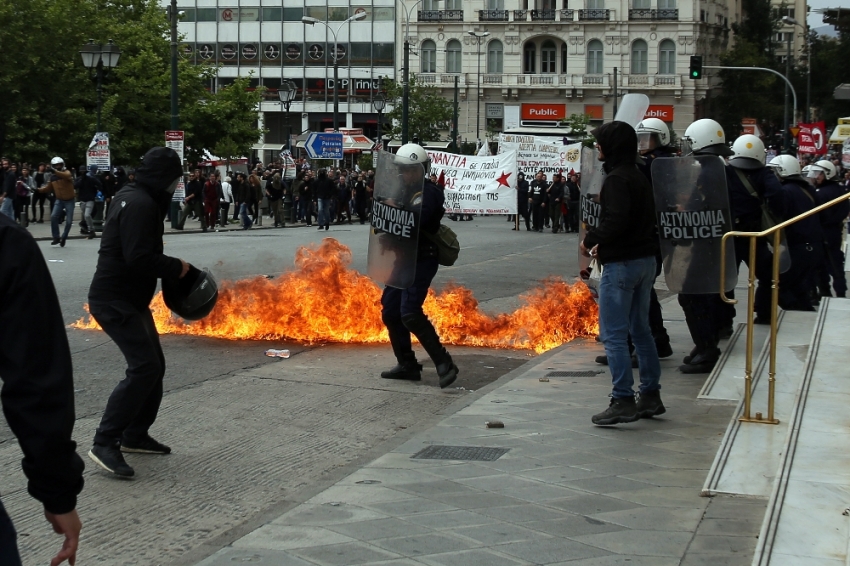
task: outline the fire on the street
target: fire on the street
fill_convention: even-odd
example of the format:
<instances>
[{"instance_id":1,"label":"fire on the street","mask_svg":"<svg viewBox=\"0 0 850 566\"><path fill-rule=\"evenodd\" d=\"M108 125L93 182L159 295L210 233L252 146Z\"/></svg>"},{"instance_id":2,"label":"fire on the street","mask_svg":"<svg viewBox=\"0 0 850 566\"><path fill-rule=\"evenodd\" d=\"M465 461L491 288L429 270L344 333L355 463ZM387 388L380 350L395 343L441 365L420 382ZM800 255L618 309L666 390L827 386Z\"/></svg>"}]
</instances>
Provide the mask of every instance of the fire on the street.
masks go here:
<instances>
[{"instance_id":1,"label":"fire on the street","mask_svg":"<svg viewBox=\"0 0 850 566\"><path fill-rule=\"evenodd\" d=\"M183 334L235 340L293 340L303 342L388 343L388 335L381 319L381 289L369 278L350 268L351 250L336 240L327 237L319 246L298 248L295 259L296 269L273 279L260 276L240 281L220 283L218 303L212 313L201 321L188 323L173 315L165 305L159 293L150 306L158 329L161 334ZM446 344L503 348L528 349L541 353L581 336L592 336L598 332L598 313L596 305L583 283L570 284L559 278L550 278L521 296L523 304L513 312L493 316L482 312L470 289L450 284L440 293L430 291L423 308ZM71 326L81 329L100 329L91 316L85 316Z\"/></svg>"}]
</instances>

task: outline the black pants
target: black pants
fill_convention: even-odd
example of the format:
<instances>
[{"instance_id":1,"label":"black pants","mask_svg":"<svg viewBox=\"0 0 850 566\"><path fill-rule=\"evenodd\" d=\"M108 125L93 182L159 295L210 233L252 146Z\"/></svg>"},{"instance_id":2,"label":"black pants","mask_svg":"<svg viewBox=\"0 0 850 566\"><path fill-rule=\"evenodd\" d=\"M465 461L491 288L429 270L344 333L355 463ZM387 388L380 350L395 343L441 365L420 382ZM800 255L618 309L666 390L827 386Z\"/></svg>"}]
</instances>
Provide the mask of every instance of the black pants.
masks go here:
<instances>
[{"instance_id":1,"label":"black pants","mask_svg":"<svg viewBox=\"0 0 850 566\"><path fill-rule=\"evenodd\" d=\"M830 276L832 279L832 287L837 297L846 297L847 285L844 270L844 265L845 259L840 241L833 243L827 243L825 250L825 257L821 264L819 286L823 295L831 295L830 288Z\"/></svg>"},{"instance_id":2,"label":"black pants","mask_svg":"<svg viewBox=\"0 0 850 566\"><path fill-rule=\"evenodd\" d=\"M688 328L698 353L717 359L719 352L718 348L720 323L719 318L722 301L718 294L707 294L693 295L679 294L678 300L683 309Z\"/></svg>"},{"instance_id":3,"label":"black pants","mask_svg":"<svg viewBox=\"0 0 850 566\"><path fill-rule=\"evenodd\" d=\"M1 502L0 505L0 563L4 566L20 566L22 564L17 545L17 535L14 526Z\"/></svg>"},{"instance_id":4,"label":"black pants","mask_svg":"<svg viewBox=\"0 0 850 566\"><path fill-rule=\"evenodd\" d=\"M817 279L816 275L818 267L823 263L825 252L822 245L799 244L788 247L791 259L791 268L785 273L780 275L779 298L779 305L786 310L814 311L811 300L817 285Z\"/></svg>"},{"instance_id":5,"label":"black pants","mask_svg":"<svg viewBox=\"0 0 850 566\"><path fill-rule=\"evenodd\" d=\"M32 221L36 221L37 217L39 221L43 221L44 215L45 202L47 199L46 193L36 192L32 194ZM36 208L37 204L39 208L39 217L36 216Z\"/></svg>"},{"instance_id":6,"label":"black pants","mask_svg":"<svg viewBox=\"0 0 850 566\"><path fill-rule=\"evenodd\" d=\"M427 296L430 285L439 267L436 257L429 257L417 260L414 282L408 289L399 289L387 286L384 289L381 300L382 310L382 319L388 330L390 340L394 353L399 361L403 359L405 354L412 352L411 341L411 332L402 320L405 315L415 314L424 316L422 307ZM417 336L422 343L424 337ZM435 334L432 326L430 334Z\"/></svg>"},{"instance_id":7,"label":"black pants","mask_svg":"<svg viewBox=\"0 0 850 566\"><path fill-rule=\"evenodd\" d=\"M221 226L226 226L228 222L229 216L229 212L230 204L229 202L220 203L220 220Z\"/></svg>"},{"instance_id":8,"label":"black pants","mask_svg":"<svg viewBox=\"0 0 850 566\"><path fill-rule=\"evenodd\" d=\"M767 243L764 239L758 238L756 246L756 263L754 271L758 283L756 289L754 310L757 317L770 321L770 313L772 278L772 264L773 256L768 247ZM748 269L753 270L749 260L749 238L734 238L734 246L736 257L736 273L739 269L741 262L747 263ZM734 308L731 304L720 308L726 309L726 319L730 314L734 319ZM726 295L734 299L734 290ZM727 303L720 301L723 305Z\"/></svg>"},{"instance_id":9,"label":"black pants","mask_svg":"<svg viewBox=\"0 0 850 566\"><path fill-rule=\"evenodd\" d=\"M532 226L534 230L542 230L543 226L544 207L542 207L542 203L532 202L531 206L532 218Z\"/></svg>"},{"instance_id":10,"label":"black pants","mask_svg":"<svg viewBox=\"0 0 850 566\"><path fill-rule=\"evenodd\" d=\"M95 435L94 444L111 445L121 440L140 440L146 437L157 416L163 394L163 379L165 371L165 359L150 309L138 310L127 302L115 301L100 303L92 301L90 305L90 313L119 348L127 361L126 377L117 384L110 396L100 424Z\"/></svg>"}]
</instances>

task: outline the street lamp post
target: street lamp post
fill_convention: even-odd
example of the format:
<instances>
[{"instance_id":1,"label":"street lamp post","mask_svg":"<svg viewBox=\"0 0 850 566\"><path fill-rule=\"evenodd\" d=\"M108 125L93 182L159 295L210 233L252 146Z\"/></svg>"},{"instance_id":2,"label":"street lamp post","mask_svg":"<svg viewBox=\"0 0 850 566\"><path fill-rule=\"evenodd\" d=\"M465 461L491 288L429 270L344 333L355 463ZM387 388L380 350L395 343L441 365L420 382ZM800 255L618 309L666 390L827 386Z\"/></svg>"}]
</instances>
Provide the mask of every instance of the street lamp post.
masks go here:
<instances>
[{"instance_id":1,"label":"street lamp post","mask_svg":"<svg viewBox=\"0 0 850 566\"><path fill-rule=\"evenodd\" d=\"M796 19L789 16L784 16L782 19L783 23L799 26L806 34L807 56L807 73L806 96L806 105L804 113L804 120L807 124L810 118L809 114L810 110L810 100L811 78L812 55L811 51L812 45L805 26L798 22ZM789 58L790 56L790 48L789 50ZM790 37L789 39L789 46L790 44Z\"/></svg>"},{"instance_id":2,"label":"street lamp post","mask_svg":"<svg viewBox=\"0 0 850 566\"><path fill-rule=\"evenodd\" d=\"M291 153L291 136L290 107L297 94L297 86L292 80L283 81L278 91L279 98L285 110L285 116L287 127L287 140L286 147Z\"/></svg>"},{"instance_id":3,"label":"street lamp post","mask_svg":"<svg viewBox=\"0 0 850 566\"><path fill-rule=\"evenodd\" d=\"M323 25L332 33L334 39L333 62L334 83L333 92L333 130L338 131L337 125L338 121L339 104L338 93L338 61L340 57L338 55L338 33L344 25L354 21L358 21L364 19L368 14L364 11L360 11L343 21L335 30L325 22L312 17L306 16L302 17L302 22L311 26L319 23Z\"/></svg>"},{"instance_id":4,"label":"street lamp post","mask_svg":"<svg viewBox=\"0 0 850 566\"><path fill-rule=\"evenodd\" d=\"M116 67L121 53L117 45L110 39L107 44L95 44L93 38L79 51L85 67L95 72L97 84L97 120L96 131L100 133L101 127L102 87L102 82L109 69Z\"/></svg>"},{"instance_id":5,"label":"street lamp post","mask_svg":"<svg viewBox=\"0 0 850 566\"><path fill-rule=\"evenodd\" d=\"M378 114L377 131L377 139L380 141L382 138L382 115L384 110L386 106L386 97L382 93L378 93L373 99L373 105Z\"/></svg>"},{"instance_id":6,"label":"street lamp post","mask_svg":"<svg viewBox=\"0 0 850 566\"><path fill-rule=\"evenodd\" d=\"M171 0L168 12L170 23L171 90L171 130L179 130L178 84L178 37L177 28L179 13L177 10L177 0Z\"/></svg>"},{"instance_id":7,"label":"street lamp post","mask_svg":"<svg viewBox=\"0 0 850 566\"><path fill-rule=\"evenodd\" d=\"M478 49L477 53L478 61L477 80L476 78L477 88L477 105L476 110L477 114L476 121L476 136L477 140L480 140L480 111L481 89L481 71L480 67L481 59L481 47L482 39L490 35L490 32L482 32L468 31L467 34L477 39Z\"/></svg>"},{"instance_id":8,"label":"street lamp post","mask_svg":"<svg viewBox=\"0 0 850 566\"><path fill-rule=\"evenodd\" d=\"M402 4L402 10L405 15L405 20L406 24L403 48L403 83L402 106L402 137L401 141L402 145L408 143L409 135L409 56L410 50L409 35L409 27L410 19L413 9L423 0L417 0L407 11ZM441 1L439 0L432 0L435 2Z\"/></svg>"}]
</instances>

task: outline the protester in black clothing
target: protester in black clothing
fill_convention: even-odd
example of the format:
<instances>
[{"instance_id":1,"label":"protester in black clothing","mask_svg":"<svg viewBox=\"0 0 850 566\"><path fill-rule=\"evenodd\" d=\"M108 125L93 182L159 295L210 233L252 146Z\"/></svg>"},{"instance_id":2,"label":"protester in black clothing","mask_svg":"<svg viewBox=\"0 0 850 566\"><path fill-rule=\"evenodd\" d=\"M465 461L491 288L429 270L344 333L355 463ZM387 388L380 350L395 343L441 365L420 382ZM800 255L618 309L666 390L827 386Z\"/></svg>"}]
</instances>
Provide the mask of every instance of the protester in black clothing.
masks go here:
<instances>
[{"instance_id":1,"label":"protester in black clothing","mask_svg":"<svg viewBox=\"0 0 850 566\"><path fill-rule=\"evenodd\" d=\"M353 191L353 196L355 201L356 211L361 225L367 221L367 206L368 202L367 185L362 173L361 173L354 184Z\"/></svg>"},{"instance_id":2,"label":"protester in black clothing","mask_svg":"<svg viewBox=\"0 0 850 566\"><path fill-rule=\"evenodd\" d=\"M580 188L578 184L578 176L572 173L566 183L565 188L565 197L568 201L567 232L579 232L579 227Z\"/></svg>"},{"instance_id":3,"label":"protester in black clothing","mask_svg":"<svg viewBox=\"0 0 850 566\"><path fill-rule=\"evenodd\" d=\"M529 195L528 202L531 209L532 222L533 230L537 232L542 232L543 228L544 203L545 203L547 185L544 180L544 173L541 171L537 173L536 178L529 184Z\"/></svg>"},{"instance_id":4,"label":"protester in black clothing","mask_svg":"<svg viewBox=\"0 0 850 566\"><path fill-rule=\"evenodd\" d=\"M61 309L49 271L39 248L29 233L10 219L0 215L0 287L4 294L0 303L0 341L3 345L3 353L0 357L0 378L3 382L0 400L9 427L17 439L23 455L22 467L27 480L28 493L43 504L45 516L55 531L66 537L61 550L50 563L75 562L81 524L76 509L77 497L83 487L83 462L77 454L72 435L75 420L72 361ZM20 566L21 562L17 547L15 530L4 508L0 503L0 563L4 566Z\"/></svg>"},{"instance_id":5,"label":"protester in black clothing","mask_svg":"<svg viewBox=\"0 0 850 566\"><path fill-rule=\"evenodd\" d=\"M282 216L281 207L282 207L283 191L282 182L280 173L275 172L266 183L266 195L267 195L274 222L274 227L285 227L285 220Z\"/></svg>"},{"instance_id":6,"label":"protester in black clothing","mask_svg":"<svg viewBox=\"0 0 850 566\"><path fill-rule=\"evenodd\" d=\"M527 231L531 231L529 212L529 184L525 177L524 173L520 172L517 177L518 179L517 184L518 210L519 214L524 220ZM515 227L512 229L516 230L518 228Z\"/></svg>"},{"instance_id":7,"label":"protester in black clothing","mask_svg":"<svg viewBox=\"0 0 850 566\"><path fill-rule=\"evenodd\" d=\"M549 213L549 217L551 221L552 233L557 233L560 228L560 221L562 214L561 205L564 199L565 187L561 175L557 173L553 175L553 182L547 189L547 201Z\"/></svg>"},{"instance_id":8,"label":"protester in black clothing","mask_svg":"<svg viewBox=\"0 0 850 566\"><path fill-rule=\"evenodd\" d=\"M186 186L186 194L183 202L183 206L178 217L178 224L177 229L184 229L186 218L191 213L194 217L200 218L202 231L206 232L207 228L203 206L203 190L206 180L201 174L200 169L195 169Z\"/></svg>"},{"instance_id":9,"label":"protester in black clothing","mask_svg":"<svg viewBox=\"0 0 850 566\"><path fill-rule=\"evenodd\" d=\"M45 193L37 191L32 194L32 222L43 223L45 202L49 196ZM37 170L34 175L35 187L42 187L48 182L49 177L46 173L46 164L42 162L38 165ZM36 210L37 204L39 213L36 217ZM52 203L51 201L49 210L52 211ZM54 196L51 193L50 197Z\"/></svg>"},{"instance_id":10,"label":"protester in black clothing","mask_svg":"<svg viewBox=\"0 0 850 566\"><path fill-rule=\"evenodd\" d=\"M136 173L136 181L127 185L115 195L115 202L105 222L97 266L89 292L89 309L92 316L120 349L127 362L126 376L113 390L94 438L94 444L88 455L102 468L120 477L132 477L135 471L124 460L122 452L169 454L171 449L150 437L149 430L156 419L163 394L163 379L165 372L165 360L149 305L155 293L158 279L176 279L185 277L193 269L187 262L163 254L164 219L177 183L182 176L182 168L178 154L170 148L157 147L148 151Z\"/></svg>"},{"instance_id":11,"label":"protester in black clothing","mask_svg":"<svg viewBox=\"0 0 850 566\"><path fill-rule=\"evenodd\" d=\"M95 238L95 230L93 222L94 209L98 191L102 193L102 182L96 177L98 169L96 165L90 165L87 173L84 167L81 167L80 175L77 179L74 184L77 194L85 226L80 232L87 235L88 240Z\"/></svg>"}]
</instances>

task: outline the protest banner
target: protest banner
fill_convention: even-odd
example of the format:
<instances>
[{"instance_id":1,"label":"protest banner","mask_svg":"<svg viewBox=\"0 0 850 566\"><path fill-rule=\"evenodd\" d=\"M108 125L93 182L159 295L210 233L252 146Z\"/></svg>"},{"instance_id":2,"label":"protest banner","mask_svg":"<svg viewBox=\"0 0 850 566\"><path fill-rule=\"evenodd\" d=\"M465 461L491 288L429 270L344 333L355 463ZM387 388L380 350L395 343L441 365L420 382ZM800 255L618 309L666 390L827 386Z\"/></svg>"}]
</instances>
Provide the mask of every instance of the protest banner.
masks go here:
<instances>
[{"instance_id":1,"label":"protest banner","mask_svg":"<svg viewBox=\"0 0 850 566\"><path fill-rule=\"evenodd\" d=\"M515 150L491 156L469 156L436 151L428 151L431 161L431 172L444 179L445 189L445 208L448 213L455 214L517 214L517 193L516 189L517 159Z\"/></svg>"},{"instance_id":2,"label":"protest banner","mask_svg":"<svg viewBox=\"0 0 850 566\"><path fill-rule=\"evenodd\" d=\"M517 172L523 172L527 179L532 178L541 170L550 178L554 172L568 174L572 171L579 172L581 168L580 164L581 154L581 143L564 144L562 140L556 138L518 134L500 134L498 153L507 152L513 150L517 152Z\"/></svg>"},{"instance_id":3,"label":"protest banner","mask_svg":"<svg viewBox=\"0 0 850 566\"><path fill-rule=\"evenodd\" d=\"M828 150L825 122L821 121L816 123L807 124L803 123L799 123L798 144L798 153L802 153L818 155L825 155Z\"/></svg>"}]
</instances>

